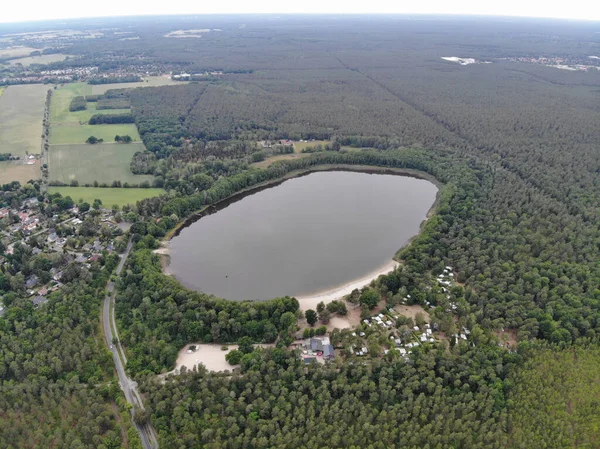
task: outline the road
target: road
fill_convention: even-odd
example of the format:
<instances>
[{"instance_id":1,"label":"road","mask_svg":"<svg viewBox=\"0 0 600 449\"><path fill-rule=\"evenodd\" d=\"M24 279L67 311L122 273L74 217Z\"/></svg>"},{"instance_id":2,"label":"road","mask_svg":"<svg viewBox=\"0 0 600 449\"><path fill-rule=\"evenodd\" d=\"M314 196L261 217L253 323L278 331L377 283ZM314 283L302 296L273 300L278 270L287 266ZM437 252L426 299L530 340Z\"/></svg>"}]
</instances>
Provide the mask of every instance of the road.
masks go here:
<instances>
[{"instance_id":1,"label":"road","mask_svg":"<svg viewBox=\"0 0 600 449\"><path fill-rule=\"evenodd\" d=\"M126 362L124 353L117 335L115 340L116 344L113 344L113 328L117 329L114 317L114 302L115 294L113 281L109 281L103 308L103 326L106 342L112 354L119 380L120 386L128 402L135 407L132 408L132 421L138 432L144 449L158 449L158 445L154 431L150 425L146 424L141 426L136 424L133 420L133 409L138 408L143 409L143 402L137 390L137 383L131 380L126 374L122 359ZM116 275L120 274L133 245L131 238L116 270Z\"/></svg>"}]
</instances>

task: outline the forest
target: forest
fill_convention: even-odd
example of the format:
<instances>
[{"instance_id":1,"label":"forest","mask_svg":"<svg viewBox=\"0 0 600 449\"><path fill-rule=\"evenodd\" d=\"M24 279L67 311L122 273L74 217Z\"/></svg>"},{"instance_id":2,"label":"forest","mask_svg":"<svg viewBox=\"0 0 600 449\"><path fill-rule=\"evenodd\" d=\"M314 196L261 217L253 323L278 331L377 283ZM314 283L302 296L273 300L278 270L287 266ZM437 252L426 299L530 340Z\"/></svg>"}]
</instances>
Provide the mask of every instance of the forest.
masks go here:
<instances>
[{"instance_id":1,"label":"forest","mask_svg":"<svg viewBox=\"0 0 600 449\"><path fill-rule=\"evenodd\" d=\"M162 448L276 447L539 448L597 447L598 426L598 364L600 329L600 161L598 154L600 111L600 71L568 71L529 61L539 58L562 58L582 62L600 53L600 38L596 25L548 20L471 18L347 17L226 18L133 18L125 26L140 39L125 40L117 33L74 42L68 52L78 57L49 65L52 70L90 64L100 71L132 69L185 73L222 72L173 86L110 90L97 100L97 110L131 107L127 120L135 121L147 151L137 153L130 164L133 173L152 174L168 193L138 202L130 212L131 234L136 244L118 284L116 311L120 338L128 356L127 370L139 383ZM450 335L458 325L470 328L469 344L442 344L415 352L407 359L367 357L360 363L338 360L325 366L305 365L287 347L293 340L299 303L293 298L237 303L188 290L163 272L155 249L184 222L204 208L238 193L321 167L392 167L419 171L442 185L435 213L412 243L396 255L402 264L370 287L391 305L398 296L410 295L410 304L431 305L430 314ZM72 289L52 298L46 310L36 310L12 291L13 304L0 320L0 447L26 447L32 440L46 445L52 430L59 427L64 447L119 447L113 404L122 405L110 369L110 360L95 339L100 283L85 284L99 274L77 272ZM226 376L199 368L163 379L156 375L173 370L178 351L191 342L235 343L242 339L276 343L273 349L254 351L243 356L240 372ZM277 163L260 141L323 139L332 143L311 154L279 154ZM459 285L451 292L459 307L449 315L448 298L428 285L450 264ZM199 39L166 38L168 32L189 27L214 29ZM34 432L30 424L48 409L61 409ZM440 58L449 56L466 57L482 62L463 66ZM16 202L19 186L6 185L4 203ZM508 333L518 342L510 351L498 344ZM124 26L123 19L102 19L116 28ZM22 265L13 257L11 279ZM27 255L24 266L40 269ZM79 98L71 107L86 107Z\"/></svg>"}]
</instances>

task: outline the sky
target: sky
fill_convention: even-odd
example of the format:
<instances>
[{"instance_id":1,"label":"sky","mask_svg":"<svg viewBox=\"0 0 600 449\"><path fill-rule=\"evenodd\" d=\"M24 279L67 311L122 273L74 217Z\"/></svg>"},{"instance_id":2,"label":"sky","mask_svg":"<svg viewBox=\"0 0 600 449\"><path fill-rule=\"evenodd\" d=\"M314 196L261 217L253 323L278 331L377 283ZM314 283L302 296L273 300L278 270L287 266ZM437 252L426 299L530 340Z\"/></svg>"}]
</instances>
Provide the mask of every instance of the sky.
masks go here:
<instances>
[{"instance_id":1,"label":"sky","mask_svg":"<svg viewBox=\"0 0 600 449\"><path fill-rule=\"evenodd\" d=\"M446 14L492 15L534 17L543 17L600 21L600 0L503 0L497 1L475 0L423 0L415 1L391 0L307 0L294 1L274 0L231 0L221 1L199 0L179 0L172 2L157 0L103 0L99 2L80 0L30 0L26 1L9 1L1 8L0 23L105 16L189 14L301 13L349 13Z\"/></svg>"}]
</instances>

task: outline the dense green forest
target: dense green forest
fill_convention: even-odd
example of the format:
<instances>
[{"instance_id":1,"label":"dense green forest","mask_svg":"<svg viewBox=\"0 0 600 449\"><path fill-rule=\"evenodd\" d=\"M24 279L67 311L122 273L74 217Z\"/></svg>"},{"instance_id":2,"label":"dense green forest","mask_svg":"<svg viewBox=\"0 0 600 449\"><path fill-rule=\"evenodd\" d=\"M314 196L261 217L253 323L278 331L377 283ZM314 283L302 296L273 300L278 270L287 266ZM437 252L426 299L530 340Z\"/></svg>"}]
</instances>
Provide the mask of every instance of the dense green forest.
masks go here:
<instances>
[{"instance_id":1,"label":"dense green forest","mask_svg":"<svg viewBox=\"0 0 600 449\"><path fill-rule=\"evenodd\" d=\"M252 17L102 19L103 38L82 39L69 46L70 59L46 66L51 70L95 65L100 75L90 83L129 81L104 73L191 73L192 82L171 86L110 90L101 97L72 100L72 110L86 108L86 101L98 101L97 110L131 108L131 114L99 116L93 120L134 120L147 150L136 154L130 165L134 173L154 175L167 194L141 201L127 212L136 246L118 283L116 310L120 337L128 356L127 370L140 382L162 448L228 447L589 448L598 446L598 341L600 329L600 157L600 70L560 70L540 60L595 65L589 56L600 55L600 37L596 24L522 19L465 18L413 20L409 17L285 17L274 20ZM410 303L433 305L429 315L449 333L459 325L471 329L468 344L440 344L415 352L406 359L370 357L307 367L285 347L292 341L299 303L290 297L260 303L232 302L189 290L161 272L159 257L151 252L187 217L243 190L314 169L352 166L412 169L442 184L435 214L408 247L396 254L403 264L372 287L391 304L399 296L410 295ZM0 322L0 447L51 447L50 432L59 428L57 447L119 447L114 407L122 404L111 374L110 358L97 342L97 321L101 276L83 273L84 279L50 300L47 308L35 310L18 295L2 297L12 304ZM226 377L200 369L163 379L155 375L173 369L178 350L192 341L234 343L245 337L255 342L276 342L277 347L244 355L240 372ZM270 163L276 151L260 144L281 139L329 140L333 144L316 153ZM450 264L459 283L449 297L428 286ZM164 37L173 30L210 29L200 40ZM520 343L509 350L499 346L499 335L510 333ZM462 65L440 59L451 56L474 58L478 63ZM73 28L98 27L100 22L82 21ZM125 25L134 38L124 40L118 30ZM448 313L450 298L458 304L455 314ZM21 270L15 257L10 277ZM12 25L3 25L0 31L17 33Z\"/></svg>"}]
</instances>

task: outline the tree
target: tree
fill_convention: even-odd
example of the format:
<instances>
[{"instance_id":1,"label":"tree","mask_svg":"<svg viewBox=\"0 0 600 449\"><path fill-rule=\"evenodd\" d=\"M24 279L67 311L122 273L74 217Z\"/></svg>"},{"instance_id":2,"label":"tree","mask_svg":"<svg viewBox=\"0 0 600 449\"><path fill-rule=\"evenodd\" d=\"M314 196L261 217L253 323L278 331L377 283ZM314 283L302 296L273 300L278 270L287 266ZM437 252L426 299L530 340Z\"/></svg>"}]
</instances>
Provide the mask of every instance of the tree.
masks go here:
<instances>
[{"instance_id":1,"label":"tree","mask_svg":"<svg viewBox=\"0 0 600 449\"><path fill-rule=\"evenodd\" d=\"M101 205L102 205L102 201L99 199L94 199L93 204L93 208L97 210L100 209Z\"/></svg>"},{"instance_id":2,"label":"tree","mask_svg":"<svg viewBox=\"0 0 600 449\"><path fill-rule=\"evenodd\" d=\"M102 138L97 138L94 136L90 136L86 141L86 143L91 144L95 144L104 142Z\"/></svg>"},{"instance_id":3,"label":"tree","mask_svg":"<svg viewBox=\"0 0 600 449\"><path fill-rule=\"evenodd\" d=\"M415 316L415 323L419 328L423 328L425 326L426 322L425 315L424 316L423 312L417 312Z\"/></svg>"},{"instance_id":4,"label":"tree","mask_svg":"<svg viewBox=\"0 0 600 449\"><path fill-rule=\"evenodd\" d=\"M244 355L245 354L241 351L236 349L227 353L225 357L226 361L231 365L237 365L241 363L241 360Z\"/></svg>"},{"instance_id":5,"label":"tree","mask_svg":"<svg viewBox=\"0 0 600 449\"><path fill-rule=\"evenodd\" d=\"M372 309L377 306L380 299L379 293L372 288L368 287L362 293L359 301L361 305L365 305L368 309Z\"/></svg>"},{"instance_id":6,"label":"tree","mask_svg":"<svg viewBox=\"0 0 600 449\"><path fill-rule=\"evenodd\" d=\"M319 318L321 322L325 324L329 323L329 322L331 318L331 313L328 309L324 309L319 315Z\"/></svg>"},{"instance_id":7,"label":"tree","mask_svg":"<svg viewBox=\"0 0 600 449\"><path fill-rule=\"evenodd\" d=\"M254 351L253 342L251 338L247 336L241 337L238 343L239 344L238 349L244 354L248 354Z\"/></svg>"},{"instance_id":8,"label":"tree","mask_svg":"<svg viewBox=\"0 0 600 449\"><path fill-rule=\"evenodd\" d=\"M317 314L314 310L310 309L307 309L305 313L305 317L308 324L312 327L317 322L318 318Z\"/></svg>"}]
</instances>

